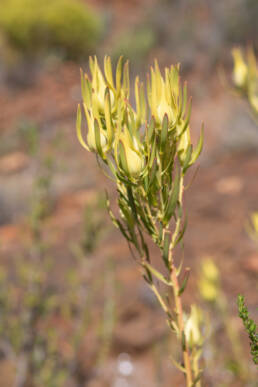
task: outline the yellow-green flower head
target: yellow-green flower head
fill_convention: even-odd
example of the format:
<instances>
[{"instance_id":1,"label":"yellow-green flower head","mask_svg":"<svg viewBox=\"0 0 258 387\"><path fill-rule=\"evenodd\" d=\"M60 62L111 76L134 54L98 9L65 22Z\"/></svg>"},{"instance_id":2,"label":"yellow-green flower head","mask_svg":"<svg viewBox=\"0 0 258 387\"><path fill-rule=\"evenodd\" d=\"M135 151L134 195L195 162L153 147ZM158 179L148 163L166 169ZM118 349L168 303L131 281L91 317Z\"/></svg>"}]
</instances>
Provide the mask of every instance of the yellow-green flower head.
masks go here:
<instances>
[{"instance_id":1,"label":"yellow-green flower head","mask_svg":"<svg viewBox=\"0 0 258 387\"><path fill-rule=\"evenodd\" d=\"M105 93L107 88L109 89L111 106L114 102L114 94L112 90L109 86L99 66L98 61L96 55L94 58L90 57L90 68L92 80L90 81L87 75L85 75L85 79L82 81L82 85L86 90L84 103L86 103L87 107L99 112L104 113L105 97Z\"/></svg>"},{"instance_id":2,"label":"yellow-green flower head","mask_svg":"<svg viewBox=\"0 0 258 387\"><path fill-rule=\"evenodd\" d=\"M245 87L247 79L248 73L248 68L243 58L241 50L237 48L236 48L232 50L232 52L234 63L233 76L233 80L236 86L241 88Z\"/></svg>"},{"instance_id":3,"label":"yellow-green flower head","mask_svg":"<svg viewBox=\"0 0 258 387\"><path fill-rule=\"evenodd\" d=\"M155 118L156 121L160 126L166 113L167 114L170 126L175 120L176 116L176 107L172 100L173 96L173 92L177 92L176 87L179 85L173 84L171 77L173 69L165 69L165 80L161 74L157 62L155 62L155 69L151 68L151 77L150 82L148 88L148 97L151 113ZM174 90L173 90L173 86L175 86Z\"/></svg>"},{"instance_id":4,"label":"yellow-green flower head","mask_svg":"<svg viewBox=\"0 0 258 387\"><path fill-rule=\"evenodd\" d=\"M142 171L144 167L144 156L136 139L137 138L131 138L130 134L129 134L128 130L125 130L120 136L120 140L122 144L124 152L125 158L125 162L124 164L122 159L122 164L126 171L130 176L135 177L139 176Z\"/></svg>"},{"instance_id":5,"label":"yellow-green flower head","mask_svg":"<svg viewBox=\"0 0 258 387\"><path fill-rule=\"evenodd\" d=\"M192 305L191 308L191 312L185 324L185 334L186 340L190 347L191 349L195 346L201 346L203 342L203 336L202 336L200 328L203 318L201 311L196 305Z\"/></svg>"}]
</instances>

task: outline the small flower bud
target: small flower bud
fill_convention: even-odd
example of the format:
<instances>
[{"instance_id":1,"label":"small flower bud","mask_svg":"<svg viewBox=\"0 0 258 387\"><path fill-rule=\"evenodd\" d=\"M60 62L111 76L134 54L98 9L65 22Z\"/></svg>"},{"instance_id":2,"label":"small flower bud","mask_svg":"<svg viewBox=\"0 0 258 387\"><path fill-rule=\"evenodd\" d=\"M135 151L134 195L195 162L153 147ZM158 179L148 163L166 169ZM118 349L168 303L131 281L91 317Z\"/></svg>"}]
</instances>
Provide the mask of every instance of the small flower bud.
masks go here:
<instances>
[{"instance_id":1,"label":"small flower bud","mask_svg":"<svg viewBox=\"0 0 258 387\"><path fill-rule=\"evenodd\" d=\"M96 152L98 151L97 147L96 136L96 131L94 123L94 118L92 112L93 111L88 111L85 107L85 112L88 126L87 143L90 150ZM103 129L99 128L100 146L104 154L107 150L107 140L105 135Z\"/></svg>"},{"instance_id":2,"label":"small flower bud","mask_svg":"<svg viewBox=\"0 0 258 387\"><path fill-rule=\"evenodd\" d=\"M90 149L91 150L95 152L97 151L96 140L96 138L94 128L93 129L89 129L87 137L87 142ZM101 131L100 133L100 144L103 150L105 149L107 142L107 140L105 136Z\"/></svg>"},{"instance_id":3,"label":"small flower bud","mask_svg":"<svg viewBox=\"0 0 258 387\"><path fill-rule=\"evenodd\" d=\"M144 164L142 159L141 156L130 148L127 148L125 149L128 168L130 175L135 176L139 175L143 168Z\"/></svg>"},{"instance_id":4,"label":"small flower bud","mask_svg":"<svg viewBox=\"0 0 258 387\"><path fill-rule=\"evenodd\" d=\"M191 145L190 131L189 126L187 128L181 136L180 141L179 139L178 152L179 158L182 164L183 163L184 163L186 156L187 150L189 145ZM183 129L183 125L180 126L181 130Z\"/></svg>"},{"instance_id":5,"label":"small flower bud","mask_svg":"<svg viewBox=\"0 0 258 387\"><path fill-rule=\"evenodd\" d=\"M120 139L122 143L124 148L125 156L126 161L127 171L131 176L135 177L139 176L142 171L144 167L144 158L140 151L140 149L136 139L131 139L129 134L128 132L124 132L120 137Z\"/></svg>"},{"instance_id":6,"label":"small flower bud","mask_svg":"<svg viewBox=\"0 0 258 387\"><path fill-rule=\"evenodd\" d=\"M242 88L246 85L247 78L248 72L248 68L243 58L242 53L240 49L235 48L232 52L233 57L234 61L233 80L236 86Z\"/></svg>"},{"instance_id":7,"label":"small flower bud","mask_svg":"<svg viewBox=\"0 0 258 387\"><path fill-rule=\"evenodd\" d=\"M200 328L203 318L201 311L196 305L192 305L191 308L191 312L185 324L185 336L188 344L190 348L192 348L196 346L201 346L203 343L203 336L202 336Z\"/></svg>"},{"instance_id":8,"label":"small flower bud","mask_svg":"<svg viewBox=\"0 0 258 387\"><path fill-rule=\"evenodd\" d=\"M218 299L219 295L219 272L216 266L212 260L213 259L207 258L202 262L201 267L201 277L198 284L201 297L206 301L210 302L214 302Z\"/></svg>"}]
</instances>

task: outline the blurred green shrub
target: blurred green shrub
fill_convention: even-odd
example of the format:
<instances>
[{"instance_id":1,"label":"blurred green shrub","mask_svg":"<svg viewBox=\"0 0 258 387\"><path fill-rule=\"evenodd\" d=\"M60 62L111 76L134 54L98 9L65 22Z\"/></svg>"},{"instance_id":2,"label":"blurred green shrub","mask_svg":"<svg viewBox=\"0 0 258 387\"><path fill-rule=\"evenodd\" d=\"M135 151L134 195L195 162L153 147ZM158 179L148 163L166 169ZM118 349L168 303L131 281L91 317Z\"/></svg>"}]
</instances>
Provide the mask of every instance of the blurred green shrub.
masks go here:
<instances>
[{"instance_id":1,"label":"blurred green shrub","mask_svg":"<svg viewBox=\"0 0 258 387\"><path fill-rule=\"evenodd\" d=\"M0 25L0 34L2 43L2 47L19 56L32 58L39 55L50 52L56 52L66 59L71 59L76 60L86 56L93 50L100 36L102 27L101 21L98 15L81 2L76 0L1 0Z\"/></svg>"},{"instance_id":2,"label":"blurred green shrub","mask_svg":"<svg viewBox=\"0 0 258 387\"><path fill-rule=\"evenodd\" d=\"M134 31L127 31L122 34L120 38L116 44L113 50L113 55L112 55L115 60L118 59L122 55L134 61L134 63L139 64L144 60L150 51L156 44L156 36L154 31L149 27L143 27L137 29Z\"/></svg>"},{"instance_id":3,"label":"blurred green shrub","mask_svg":"<svg viewBox=\"0 0 258 387\"><path fill-rule=\"evenodd\" d=\"M18 129L18 137L21 147L34 159L35 175L31 192L26 227L28 234L20 245L20 251L9 260L8 264L0 261L0 364L3 359L13 368L13 373L7 377L14 387L50 387L81 386L87 379L91 371L105 360L111 347L114 327L116 322L115 269L112 259L108 259L103 266L101 275L97 277L93 275L93 261L86 256L96 249L105 228L101 208L104 204L100 197L96 203L89 203L85 209L85 218L82 226L77 248L66 248L69 266L64 263L59 254L59 241L51 241L46 237L49 232L47 220L53 208L53 197L51 193L58 165L54 156L61 139L60 134L49 143L47 149L42 148L39 126L32 122L24 120ZM85 369L80 359L87 349L87 364L91 369ZM89 336L91 331L90 351L84 345ZM105 296L100 299L99 295L104 291ZM96 313L98 318L96 323Z\"/></svg>"}]
</instances>

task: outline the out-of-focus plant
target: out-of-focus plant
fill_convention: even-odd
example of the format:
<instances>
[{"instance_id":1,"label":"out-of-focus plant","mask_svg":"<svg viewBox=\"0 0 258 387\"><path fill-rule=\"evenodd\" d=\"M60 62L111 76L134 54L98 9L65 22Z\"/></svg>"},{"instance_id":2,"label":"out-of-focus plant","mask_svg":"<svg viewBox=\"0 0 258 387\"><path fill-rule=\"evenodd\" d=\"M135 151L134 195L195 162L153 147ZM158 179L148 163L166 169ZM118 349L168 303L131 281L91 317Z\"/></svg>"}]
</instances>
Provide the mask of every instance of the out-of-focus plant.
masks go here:
<instances>
[{"instance_id":1,"label":"out-of-focus plant","mask_svg":"<svg viewBox=\"0 0 258 387\"><path fill-rule=\"evenodd\" d=\"M54 53L59 55L63 58L77 60L82 58L89 54L96 45L102 30L102 24L99 16L85 4L78 0L71 1L67 0L1 0L0 27L0 36L2 56L5 60L7 64L11 65L25 59L31 60L39 58L48 53Z\"/></svg>"},{"instance_id":2,"label":"out-of-focus plant","mask_svg":"<svg viewBox=\"0 0 258 387\"><path fill-rule=\"evenodd\" d=\"M251 48L248 49L245 58L240 48L235 48L232 52L234 62L233 75L233 82L237 91L243 96L247 98L255 114L258 115L258 68L254 52Z\"/></svg>"},{"instance_id":3,"label":"out-of-focus plant","mask_svg":"<svg viewBox=\"0 0 258 387\"><path fill-rule=\"evenodd\" d=\"M211 339L209 340L211 344L213 343L215 349L217 340L215 340L217 333L221 328L225 332L226 336L230 343L232 355L231 360L227 352L226 357L227 358L226 366L233 373L236 378L244 383L251 381L252 377L251 373L248 375L248 366L242 356L243 350L234 322L230 313L229 303L221 285L220 274L219 270L212 258L208 257L202 260L200 268L200 275L198 281L199 292L201 297L210 308L210 315L206 320L211 322L210 325L210 329ZM217 328L214 327L212 323L215 319L216 321ZM223 363L221 367L225 367Z\"/></svg>"},{"instance_id":4,"label":"out-of-focus plant","mask_svg":"<svg viewBox=\"0 0 258 387\"><path fill-rule=\"evenodd\" d=\"M36 178L34 184L31 201L31 210L29 219L30 225L34 240L38 239L40 246L41 234L42 228L44 220L50 213L53 202L50 193L54 170L54 163L51 154L44 159L42 164L44 164L40 166L39 174Z\"/></svg>"},{"instance_id":5,"label":"out-of-focus plant","mask_svg":"<svg viewBox=\"0 0 258 387\"><path fill-rule=\"evenodd\" d=\"M253 50L250 47L247 51L247 57L245 60L240 49L234 49L232 53L233 54L234 62L233 78L236 88L240 91L243 96L247 98L257 118L258 116L258 68L256 58ZM248 310L245 304L244 296L239 294L237 302L238 304L239 315L242 320L250 339L251 354L253 358L254 363L258 365L258 336L256 332L256 325L254 321L249 318ZM254 212L251 216L251 228L249 225L248 230L250 235L253 239L258 240L258 213Z\"/></svg>"},{"instance_id":6,"label":"out-of-focus plant","mask_svg":"<svg viewBox=\"0 0 258 387\"><path fill-rule=\"evenodd\" d=\"M97 366L106 356L110 347L115 319L114 272L111 260L97 281L90 275L91 269L90 265L84 270L88 263L82 256L71 251L71 264L69 268L62 267L62 280L57 277L56 257L52 258L51 243L46 243L47 221L52 211L52 204L51 191L56 165L52 155L50 143L46 155L40 144L39 129L36 125L24 123L19 132L19 138L22 146L33 159L35 167L35 176L29 209L27 227L29 234L21 247L21 252L15 257L14 264L5 265L1 263L0 268L0 354L14 365L13 387L24 387L29 385L33 387L62 387L71 383L71 379L80 386L86 377L78 358L87 328L94 326L94 332L100 349L96 353L93 363ZM103 229L103 223L99 217L86 225L86 220L82 230L83 256L96 248L96 241L90 244L94 232L99 228ZM99 312L99 323L94 322L91 311L101 290L105 287L105 297L100 303L103 311ZM98 204L86 207L89 214L96 210Z\"/></svg>"},{"instance_id":7,"label":"out-of-focus plant","mask_svg":"<svg viewBox=\"0 0 258 387\"><path fill-rule=\"evenodd\" d=\"M150 51L156 44L156 40L155 31L149 26L142 26L141 28L137 27L134 31L130 30L125 32L120 36L118 41L113 48L113 52L112 57L117 60L121 54L126 55L129 59L135 61L133 62L137 64L141 64L146 58Z\"/></svg>"},{"instance_id":8,"label":"out-of-focus plant","mask_svg":"<svg viewBox=\"0 0 258 387\"><path fill-rule=\"evenodd\" d=\"M35 256L24 255L17 258L15 270L7 270L1 265L0 270L0 352L7 360L12 362L15 370L13 379L14 387L25 387L29 383L34 387L62 387L69 384L72 378L75 383L83 381L83 373L79 359L79 354L83 340L88 329L93 327L99 347L93 360L96 366L105 359L110 347L115 321L115 305L113 267L103 269L102 277L98 279L98 284L86 282L83 269L84 263L75 257L72 268L63 272L64 283L56 283L54 261L47 255L41 255L40 260L35 260ZM105 287L105 298L101 304L103 311L99 313L99 323L93 322L91 310L100 291Z\"/></svg>"},{"instance_id":9,"label":"out-of-focus plant","mask_svg":"<svg viewBox=\"0 0 258 387\"><path fill-rule=\"evenodd\" d=\"M249 313L247 308L245 304L244 296L240 295L238 297L238 306L239 316L242 320L245 328L250 340L250 345L251 353L253 360L254 364L258 364L258 336L255 322L251 319L249 317Z\"/></svg>"},{"instance_id":10,"label":"out-of-focus plant","mask_svg":"<svg viewBox=\"0 0 258 387\"><path fill-rule=\"evenodd\" d=\"M191 346L191 335L186 338L182 301L182 295L186 287L189 275L189 269L185 270L181 279L182 264L177 263L174 254L175 248L182 239L186 228L183 205L184 179L188 170L196 161L201 151L203 142L203 134L201 134L197 147L193 148L190 133L191 102L188 102L186 85L181 85L178 65L166 68L163 76L156 60L147 80L147 101L145 95L144 84L136 77L134 87L136 109L129 103L130 89L128 62L124 64L122 58L119 59L114 77L110 58L105 56L103 75L96 58L90 58L90 68L91 76L81 73L83 104L88 130L85 140L81 130L82 114L79 105L77 116L77 135L82 146L89 151L94 152L103 170L115 183L118 194L117 201L120 215L115 215L111 210L108 197L107 204L110 216L115 225L138 254L137 260L141 268L143 277L156 296L167 317L168 325L177 336L181 346L183 360L181 365L177 363L178 368L185 374L187 387L196 385L200 378L200 369L196 366L194 371L195 354ZM146 234L159 247L166 274L161 273L153 265L146 240ZM168 300L159 285L172 290ZM174 307L169 299L173 293Z\"/></svg>"},{"instance_id":11,"label":"out-of-focus plant","mask_svg":"<svg viewBox=\"0 0 258 387\"><path fill-rule=\"evenodd\" d=\"M104 206L104 202L102 197L98 197L96 203L91 204L85 206L83 214L83 227L82 238L80 242L80 248L84 254L90 253L95 250L96 246L97 246L102 235L105 230L105 223L103 219L103 213L102 213Z\"/></svg>"}]
</instances>

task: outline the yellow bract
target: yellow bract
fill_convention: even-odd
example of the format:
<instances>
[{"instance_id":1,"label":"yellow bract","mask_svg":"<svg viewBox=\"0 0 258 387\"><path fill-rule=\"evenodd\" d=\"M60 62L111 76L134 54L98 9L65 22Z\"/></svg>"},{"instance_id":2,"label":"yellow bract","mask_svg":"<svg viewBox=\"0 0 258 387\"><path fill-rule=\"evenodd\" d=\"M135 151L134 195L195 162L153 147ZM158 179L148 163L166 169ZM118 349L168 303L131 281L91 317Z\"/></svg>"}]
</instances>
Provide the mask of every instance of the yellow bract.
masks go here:
<instances>
[{"instance_id":1,"label":"yellow bract","mask_svg":"<svg viewBox=\"0 0 258 387\"><path fill-rule=\"evenodd\" d=\"M138 147L137 141L135 138L131 139L129 134L127 130L125 132L121 134L120 139L124 147L127 167L127 171L131 176L135 177L141 173L144 167L144 156L140 152L139 145Z\"/></svg>"}]
</instances>

